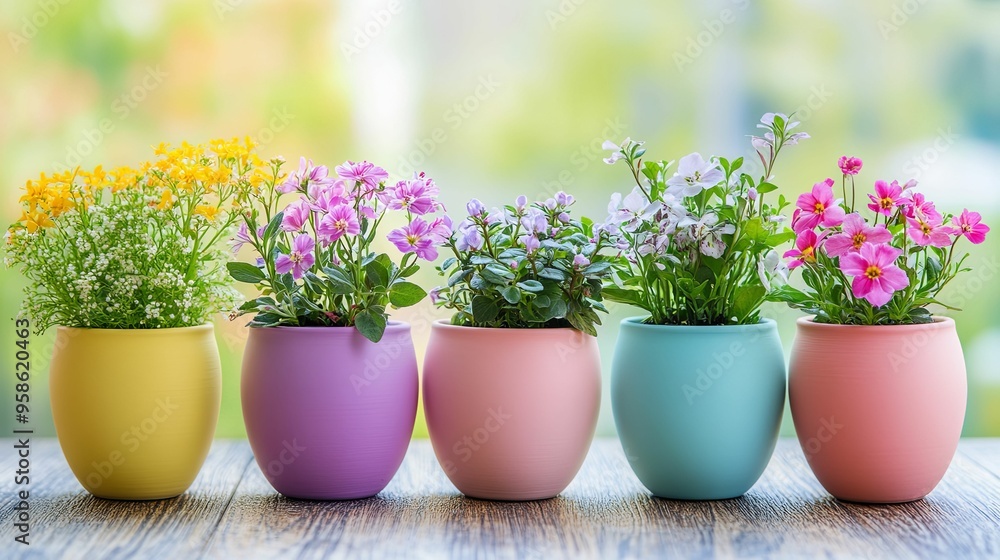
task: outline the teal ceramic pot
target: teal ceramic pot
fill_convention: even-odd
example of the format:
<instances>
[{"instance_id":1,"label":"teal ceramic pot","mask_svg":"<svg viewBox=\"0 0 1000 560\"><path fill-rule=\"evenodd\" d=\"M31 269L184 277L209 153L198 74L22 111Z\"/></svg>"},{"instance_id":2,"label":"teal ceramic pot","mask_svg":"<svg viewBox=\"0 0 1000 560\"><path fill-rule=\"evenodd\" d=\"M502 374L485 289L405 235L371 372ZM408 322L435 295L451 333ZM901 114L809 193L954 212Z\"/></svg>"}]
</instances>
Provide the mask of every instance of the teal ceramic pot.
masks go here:
<instances>
[{"instance_id":1,"label":"teal ceramic pot","mask_svg":"<svg viewBox=\"0 0 1000 560\"><path fill-rule=\"evenodd\" d=\"M779 432L786 390L785 360L775 322L768 319L753 325L723 326L671 326L642 324L642 317L623 320L613 357L611 384L612 407L619 436L630 465L644 486L657 497L690 500L712 500L739 497L751 488L763 472L773 452Z\"/></svg>"}]
</instances>

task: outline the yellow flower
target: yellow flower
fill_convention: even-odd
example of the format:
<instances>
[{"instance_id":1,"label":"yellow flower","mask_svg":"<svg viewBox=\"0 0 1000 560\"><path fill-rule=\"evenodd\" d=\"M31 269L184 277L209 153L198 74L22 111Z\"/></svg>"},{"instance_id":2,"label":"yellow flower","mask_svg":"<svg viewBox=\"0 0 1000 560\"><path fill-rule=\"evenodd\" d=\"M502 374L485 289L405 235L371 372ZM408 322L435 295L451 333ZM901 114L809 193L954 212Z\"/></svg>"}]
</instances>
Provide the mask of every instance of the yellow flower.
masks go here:
<instances>
[{"instance_id":1,"label":"yellow flower","mask_svg":"<svg viewBox=\"0 0 1000 560\"><path fill-rule=\"evenodd\" d=\"M157 209L162 211L169 210L173 205L173 198L171 192L168 190L163 190L159 203L155 205Z\"/></svg>"},{"instance_id":2,"label":"yellow flower","mask_svg":"<svg viewBox=\"0 0 1000 560\"><path fill-rule=\"evenodd\" d=\"M195 209L195 214L203 216L210 221L215 221L218 216L219 212L219 207L212 205L198 205Z\"/></svg>"},{"instance_id":3,"label":"yellow flower","mask_svg":"<svg viewBox=\"0 0 1000 560\"><path fill-rule=\"evenodd\" d=\"M166 155L170 149L169 144L161 142L158 145L154 147L154 155L160 156L162 155Z\"/></svg>"},{"instance_id":4,"label":"yellow flower","mask_svg":"<svg viewBox=\"0 0 1000 560\"><path fill-rule=\"evenodd\" d=\"M31 211L23 211L22 216L19 222L22 223L29 233L34 233L40 229L52 227L55 225L48 214L38 211L33 210Z\"/></svg>"},{"instance_id":5,"label":"yellow flower","mask_svg":"<svg viewBox=\"0 0 1000 560\"><path fill-rule=\"evenodd\" d=\"M74 202L72 198L72 194L69 188L65 188L58 190L50 190L46 199L45 203L52 217L57 217L66 211L74 207Z\"/></svg>"},{"instance_id":6,"label":"yellow flower","mask_svg":"<svg viewBox=\"0 0 1000 560\"><path fill-rule=\"evenodd\" d=\"M25 194L20 197L20 202L26 202L30 204L35 204L44 200L48 192L48 188L46 182L38 181L39 182L28 180L25 185ZM44 179L44 172L42 176Z\"/></svg>"}]
</instances>

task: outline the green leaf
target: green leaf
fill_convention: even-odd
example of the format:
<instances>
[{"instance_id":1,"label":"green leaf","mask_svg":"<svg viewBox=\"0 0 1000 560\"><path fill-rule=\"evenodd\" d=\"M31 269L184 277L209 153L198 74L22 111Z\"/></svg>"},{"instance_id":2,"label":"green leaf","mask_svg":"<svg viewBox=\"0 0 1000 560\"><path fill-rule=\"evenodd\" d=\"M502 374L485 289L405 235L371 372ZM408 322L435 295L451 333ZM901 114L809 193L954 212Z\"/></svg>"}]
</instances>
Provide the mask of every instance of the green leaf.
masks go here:
<instances>
[{"instance_id":1,"label":"green leaf","mask_svg":"<svg viewBox=\"0 0 1000 560\"><path fill-rule=\"evenodd\" d=\"M388 286L389 274L388 270L384 264L378 260L371 260L365 267L366 280L369 286L375 287L380 286Z\"/></svg>"},{"instance_id":2,"label":"green leaf","mask_svg":"<svg viewBox=\"0 0 1000 560\"><path fill-rule=\"evenodd\" d=\"M545 268L538 272L538 277L545 278L561 282L567 280L567 275L560 270L554 268L548 267L550 268Z\"/></svg>"},{"instance_id":3,"label":"green leaf","mask_svg":"<svg viewBox=\"0 0 1000 560\"><path fill-rule=\"evenodd\" d=\"M411 306L422 300L427 294L421 287L413 283L407 282L397 282L390 287L389 294L389 301L394 307L399 308Z\"/></svg>"},{"instance_id":4,"label":"green leaf","mask_svg":"<svg viewBox=\"0 0 1000 560\"><path fill-rule=\"evenodd\" d=\"M612 286L606 286L601 292L605 299L615 302L629 304L638 306L642 306L642 292L637 290L625 289Z\"/></svg>"},{"instance_id":5,"label":"green leaf","mask_svg":"<svg viewBox=\"0 0 1000 560\"><path fill-rule=\"evenodd\" d=\"M484 255L477 254L470 257L470 263L474 265L486 265L498 262L494 258Z\"/></svg>"},{"instance_id":6,"label":"green leaf","mask_svg":"<svg viewBox=\"0 0 1000 560\"><path fill-rule=\"evenodd\" d=\"M226 265L229 275L237 281L246 283L257 284L265 279L265 275L262 270L252 264L241 262L228 262Z\"/></svg>"},{"instance_id":7,"label":"green leaf","mask_svg":"<svg viewBox=\"0 0 1000 560\"><path fill-rule=\"evenodd\" d=\"M544 288L542 284L536 280L530 279L522 282L517 283L517 286L526 291L531 292L541 292Z\"/></svg>"},{"instance_id":8,"label":"green leaf","mask_svg":"<svg viewBox=\"0 0 1000 560\"><path fill-rule=\"evenodd\" d=\"M598 261L600 262L595 262L586 267L582 272L585 276L595 275L599 275L606 272L611 268L612 264L607 261Z\"/></svg>"},{"instance_id":9,"label":"green leaf","mask_svg":"<svg viewBox=\"0 0 1000 560\"><path fill-rule=\"evenodd\" d=\"M468 269L458 269L449 277L447 283L448 287L452 287L460 282L466 278L472 271Z\"/></svg>"},{"instance_id":10,"label":"green leaf","mask_svg":"<svg viewBox=\"0 0 1000 560\"><path fill-rule=\"evenodd\" d=\"M263 231L262 238L266 244L268 240L272 239L278 230L283 220L283 212L278 212L267 225Z\"/></svg>"},{"instance_id":11,"label":"green leaf","mask_svg":"<svg viewBox=\"0 0 1000 560\"><path fill-rule=\"evenodd\" d=\"M494 320L499 313L499 309L494 299L484 295L477 295L473 298L471 303L474 322L481 324L487 324Z\"/></svg>"},{"instance_id":12,"label":"green leaf","mask_svg":"<svg viewBox=\"0 0 1000 560\"><path fill-rule=\"evenodd\" d=\"M483 279L492 284L502 285L507 283L508 279L503 276L499 275L494 269L489 266L487 266L478 273Z\"/></svg>"},{"instance_id":13,"label":"green leaf","mask_svg":"<svg viewBox=\"0 0 1000 560\"><path fill-rule=\"evenodd\" d=\"M381 313L376 313L371 310L366 309L357 314L355 318L355 326L362 335L369 340L375 343L379 342L383 336L387 320L385 315Z\"/></svg>"},{"instance_id":14,"label":"green leaf","mask_svg":"<svg viewBox=\"0 0 1000 560\"><path fill-rule=\"evenodd\" d=\"M760 218L756 217L747 222L744 227L744 231L747 236L757 242L764 242L767 238L769 234L768 230L764 226Z\"/></svg>"},{"instance_id":15,"label":"green leaf","mask_svg":"<svg viewBox=\"0 0 1000 560\"><path fill-rule=\"evenodd\" d=\"M322 268L327 277L327 284L332 292L336 294L352 294L356 289L352 278L348 275L346 271L339 267L333 265Z\"/></svg>"},{"instance_id":16,"label":"green leaf","mask_svg":"<svg viewBox=\"0 0 1000 560\"><path fill-rule=\"evenodd\" d=\"M754 284L750 285L743 285L736 289L733 304L733 315L741 322L757 309L766 293L765 288L759 284Z\"/></svg>"},{"instance_id":17,"label":"green leaf","mask_svg":"<svg viewBox=\"0 0 1000 560\"><path fill-rule=\"evenodd\" d=\"M777 186L771 183L767 182L761 182L757 187L757 191L761 194L765 194L777 190L778 188Z\"/></svg>"},{"instance_id":18,"label":"green leaf","mask_svg":"<svg viewBox=\"0 0 1000 560\"><path fill-rule=\"evenodd\" d=\"M785 230L785 231L769 235L764 242L771 247L776 247L796 238L796 234L791 230Z\"/></svg>"},{"instance_id":19,"label":"green leaf","mask_svg":"<svg viewBox=\"0 0 1000 560\"><path fill-rule=\"evenodd\" d=\"M507 286L500 291L506 301L512 304L516 304L520 302L521 298L521 294L519 289L514 286Z\"/></svg>"}]
</instances>

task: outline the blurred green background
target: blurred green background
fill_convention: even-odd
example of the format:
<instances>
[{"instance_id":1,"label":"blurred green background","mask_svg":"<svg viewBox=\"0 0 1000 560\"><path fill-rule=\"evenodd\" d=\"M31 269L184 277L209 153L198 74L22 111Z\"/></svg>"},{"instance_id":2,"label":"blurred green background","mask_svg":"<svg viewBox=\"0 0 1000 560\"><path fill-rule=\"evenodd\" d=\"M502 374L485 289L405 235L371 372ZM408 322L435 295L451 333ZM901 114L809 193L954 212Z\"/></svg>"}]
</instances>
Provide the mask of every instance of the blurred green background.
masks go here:
<instances>
[{"instance_id":1,"label":"blurred green background","mask_svg":"<svg viewBox=\"0 0 1000 560\"><path fill-rule=\"evenodd\" d=\"M970 262L977 270L957 279L944 296L964 306L958 321L971 381L965 435L1000 435L1000 258L997 239L1000 211L1000 1L799 1L619 2L592 0L513 0L497 3L287 0L28 0L0 5L0 77L0 195L4 220L16 220L18 191L28 178L64 167L133 164L152 157L151 144L252 135L263 157L280 154L293 161L301 154L332 166L347 159L371 159L399 177L421 168L437 179L448 208L460 211L469 196L497 206L519 195L546 196L563 188L579 197L577 213L602 218L611 192L631 189L626 169L601 163L603 139L644 138L651 156L673 160L689 152L751 156L747 136L763 111L796 112L813 139L789 150L777 172L782 191L789 197L836 173L836 158L845 154L863 157L862 186L878 179L919 179L924 192L944 210L978 209L994 228L994 238L974 250ZM216 321L225 372L220 437L244 436L239 403L239 367L246 321ZM16 271L0 270L4 379L0 401L0 431L8 434L13 420L13 322L23 285ZM47 407L47 367L53 333L32 339L34 426L40 434L53 434ZM412 322L421 357L432 319L444 316L426 304L396 315ZM601 332L606 384L618 320L637 312L616 306ZM780 319L786 351L792 344L795 312L770 306L765 314ZM615 433L606 393L599 429L604 436ZM439 281L431 269L418 278L427 286ZM420 418L416 434L426 434Z\"/></svg>"}]
</instances>

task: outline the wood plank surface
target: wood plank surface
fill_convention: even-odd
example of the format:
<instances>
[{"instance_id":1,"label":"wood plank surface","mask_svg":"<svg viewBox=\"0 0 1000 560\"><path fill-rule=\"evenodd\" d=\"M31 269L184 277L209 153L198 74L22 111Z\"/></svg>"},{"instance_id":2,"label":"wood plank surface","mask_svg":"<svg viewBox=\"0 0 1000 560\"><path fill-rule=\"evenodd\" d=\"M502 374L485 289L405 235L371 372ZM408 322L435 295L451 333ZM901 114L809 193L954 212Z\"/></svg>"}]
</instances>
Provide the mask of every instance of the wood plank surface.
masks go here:
<instances>
[{"instance_id":1,"label":"wood plank surface","mask_svg":"<svg viewBox=\"0 0 1000 560\"><path fill-rule=\"evenodd\" d=\"M32 546L12 545L13 457L6 451L0 458L4 475L0 505L0 558L416 558L603 558L692 557L1000 558L1000 440L965 440L942 484L927 498L907 505L873 506L839 502L828 495L813 477L795 440L782 440L764 476L745 497L717 502L691 502L657 499L644 490L629 468L617 439L598 439L577 478L561 496L547 501L520 503L489 502L464 498L447 480L426 440L413 441L402 468L385 491L375 498L346 502L314 502L286 499L273 492L254 462L245 441L218 441L192 490L178 499L140 503L113 502L89 497L73 478L54 440L33 442ZM0 440L10 450L12 441Z\"/></svg>"}]
</instances>

